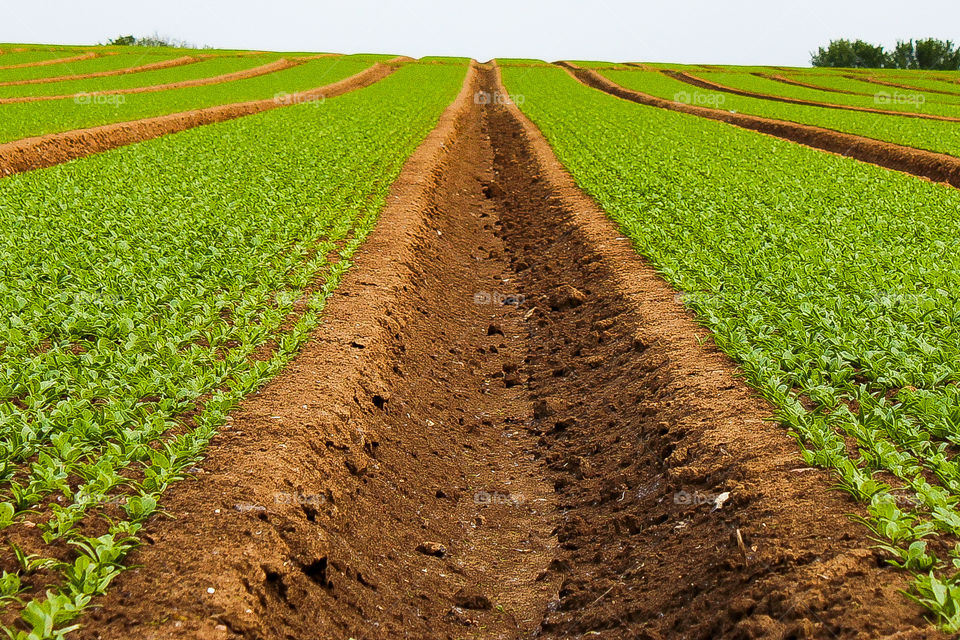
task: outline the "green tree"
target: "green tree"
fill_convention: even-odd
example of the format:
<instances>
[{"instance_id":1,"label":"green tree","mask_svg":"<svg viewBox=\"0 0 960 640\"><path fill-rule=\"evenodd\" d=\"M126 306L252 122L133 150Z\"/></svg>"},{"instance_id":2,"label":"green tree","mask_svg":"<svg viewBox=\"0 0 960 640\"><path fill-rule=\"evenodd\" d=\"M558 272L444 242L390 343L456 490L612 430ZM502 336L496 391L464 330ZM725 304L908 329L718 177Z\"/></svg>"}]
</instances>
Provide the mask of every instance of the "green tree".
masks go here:
<instances>
[{"instance_id":1,"label":"green tree","mask_svg":"<svg viewBox=\"0 0 960 640\"><path fill-rule=\"evenodd\" d=\"M811 62L813 66L819 67L872 68L880 68L888 65L888 57L882 46L871 44L859 39L855 41L841 39L831 41L826 49L821 46L816 54L811 54Z\"/></svg>"},{"instance_id":2,"label":"green tree","mask_svg":"<svg viewBox=\"0 0 960 640\"><path fill-rule=\"evenodd\" d=\"M136 44L136 38L131 35L127 35L118 37L107 42L111 45L132 46Z\"/></svg>"}]
</instances>

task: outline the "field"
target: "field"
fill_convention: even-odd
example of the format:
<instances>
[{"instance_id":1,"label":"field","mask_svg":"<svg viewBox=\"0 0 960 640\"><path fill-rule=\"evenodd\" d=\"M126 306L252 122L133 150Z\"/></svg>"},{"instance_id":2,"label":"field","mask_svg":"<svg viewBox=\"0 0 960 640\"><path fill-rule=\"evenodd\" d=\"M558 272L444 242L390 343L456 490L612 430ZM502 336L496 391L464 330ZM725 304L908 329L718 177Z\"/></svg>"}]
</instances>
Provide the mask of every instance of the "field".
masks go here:
<instances>
[{"instance_id":1,"label":"field","mask_svg":"<svg viewBox=\"0 0 960 640\"><path fill-rule=\"evenodd\" d=\"M0 626L14 640L129 638L948 638L960 633L960 259L953 247L960 232L960 73L500 59L484 63L455 57L0 44L0 605Z\"/></svg>"}]
</instances>

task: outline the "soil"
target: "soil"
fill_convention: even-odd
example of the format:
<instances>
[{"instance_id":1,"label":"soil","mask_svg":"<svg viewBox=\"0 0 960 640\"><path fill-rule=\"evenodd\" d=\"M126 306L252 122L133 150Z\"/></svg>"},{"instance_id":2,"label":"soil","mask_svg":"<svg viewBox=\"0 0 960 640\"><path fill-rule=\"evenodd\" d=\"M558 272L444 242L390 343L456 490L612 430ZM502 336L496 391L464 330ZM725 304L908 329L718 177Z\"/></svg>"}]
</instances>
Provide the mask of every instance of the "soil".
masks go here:
<instances>
[{"instance_id":1,"label":"soil","mask_svg":"<svg viewBox=\"0 0 960 640\"><path fill-rule=\"evenodd\" d=\"M475 92L503 90L494 65L474 65L459 96L405 166L376 227L325 310L325 321L288 368L238 408L193 477L172 489L163 505L170 516L147 521L143 545L130 560L139 567L121 574L77 638L691 638L935 638L918 607L897 593L906 577L878 560L862 530L845 516L860 507L834 490L827 472L803 467L794 441L770 419L771 408L756 398L667 286L563 170L538 131L513 105L476 104Z\"/></svg>"},{"instance_id":2,"label":"soil","mask_svg":"<svg viewBox=\"0 0 960 640\"><path fill-rule=\"evenodd\" d=\"M236 118L284 106L283 102L272 99L227 104L155 117L45 135L0 144L0 176L52 166L77 158L199 126ZM405 58L398 58L384 63L377 63L359 73L334 83L297 94L302 101L333 97L368 86L391 74Z\"/></svg>"},{"instance_id":3,"label":"soil","mask_svg":"<svg viewBox=\"0 0 960 640\"><path fill-rule=\"evenodd\" d=\"M49 83L103 77L127 74L168 68L197 62L199 58L188 56L156 62L134 67L81 74L48 77L11 81L0 82L0 87L20 85Z\"/></svg>"},{"instance_id":4,"label":"soil","mask_svg":"<svg viewBox=\"0 0 960 640\"><path fill-rule=\"evenodd\" d=\"M587 85L629 101L717 120L833 153L956 187L960 187L960 158L949 155L905 146L814 126L680 103L625 88L611 81L590 69L581 68L569 62L561 62L562 66L575 78Z\"/></svg>"},{"instance_id":5,"label":"soil","mask_svg":"<svg viewBox=\"0 0 960 640\"><path fill-rule=\"evenodd\" d=\"M92 92L88 95L106 95L156 92L182 88L216 84L254 77L284 70L302 63L302 61L288 60L282 58L273 62L244 70L202 78L152 85L105 91ZM46 96L29 96L0 98L0 104L11 103L59 100L76 96L76 92L71 94Z\"/></svg>"},{"instance_id":6,"label":"soil","mask_svg":"<svg viewBox=\"0 0 960 640\"><path fill-rule=\"evenodd\" d=\"M685 72L669 71L664 71L665 74L694 86L712 91L718 91L771 101L834 109L846 110L895 116L953 122L960 122L960 118L912 112L886 110L805 100L755 92L729 87L721 84L702 79Z\"/></svg>"}]
</instances>

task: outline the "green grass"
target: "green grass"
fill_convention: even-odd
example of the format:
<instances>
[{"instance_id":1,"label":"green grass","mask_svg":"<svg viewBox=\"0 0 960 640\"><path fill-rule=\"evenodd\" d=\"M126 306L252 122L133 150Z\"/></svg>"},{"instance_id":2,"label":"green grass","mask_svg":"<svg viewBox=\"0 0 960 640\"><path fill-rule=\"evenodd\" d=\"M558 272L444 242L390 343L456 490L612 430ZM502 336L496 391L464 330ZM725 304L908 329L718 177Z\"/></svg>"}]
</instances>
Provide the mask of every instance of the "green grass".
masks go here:
<instances>
[{"instance_id":1,"label":"green grass","mask_svg":"<svg viewBox=\"0 0 960 640\"><path fill-rule=\"evenodd\" d=\"M57 607L84 608L123 568L123 559L135 543L140 522L159 510L158 499L198 458L228 411L290 359L318 322L318 315L374 223L402 166L461 88L466 66L412 64L371 87L316 104L299 105L182 132L54 167L0 179L0 370L0 526L7 541L28 514L47 544L23 559L14 589L53 590L21 610L29 624L52 622ZM283 329L283 321L298 305L307 310L292 329ZM278 347L268 360L253 360L252 354L273 340ZM53 625L62 627L76 615L70 613ZM326 259L332 251L341 258L332 266ZM45 584L51 570L62 578Z\"/></svg>"},{"instance_id":2,"label":"green grass","mask_svg":"<svg viewBox=\"0 0 960 640\"><path fill-rule=\"evenodd\" d=\"M630 71L602 70L601 74L622 86L670 100L679 96L705 106L712 106L731 111L812 125L922 149L960 156L960 138L956 122L925 120L907 117L859 112L784 103L721 92L708 91L653 71Z\"/></svg>"},{"instance_id":3,"label":"green grass","mask_svg":"<svg viewBox=\"0 0 960 640\"><path fill-rule=\"evenodd\" d=\"M960 231L960 191L702 118L626 102L579 84L561 70L504 68L507 89L527 96L521 107L539 127L580 187L596 200L662 276L684 294L685 303L712 332L718 346L737 360L748 382L777 408L778 417L797 439L805 462L832 469L843 489L866 504L864 521L895 562L918 574L915 594L946 631L960 631L960 586L955 545L960 533L960 468L953 454L960 441L960 255L953 246ZM857 442L857 453L849 455L845 440Z\"/></svg>"},{"instance_id":4,"label":"green grass","mask_svg":"<svg viewBox=\"0 0 960 640\"><path fill-rule=\"evenodd\" d=\"M0 87L0 97L43 96L68 95L83 92L109 91L169 83L211 77L253 68L276 61L281 57L273 54L264 56L232 56L218 57L169 68L114 76L30 85L23 85ZM137 62L132 66L137 66L148 62ZM127 62L133 62L132 58Z\"/></svg>"},{"instance_id":5,"label":"green grass","mask_svg":"<svg viewBox=\"0 0 960 640\"><path fill-rule=\"evenodd\" d=\"M220 84L168 90L162 92L121 95L117 104L80 103L72 98L41 102L0 104L0 142L50 133L138 119L228 103L271 98L279 93L291 94L319 87L342 79L366 69L374 63L373 59L361 55L315 59L295 67L270 74Z\"/></svg>"}]
</instances>

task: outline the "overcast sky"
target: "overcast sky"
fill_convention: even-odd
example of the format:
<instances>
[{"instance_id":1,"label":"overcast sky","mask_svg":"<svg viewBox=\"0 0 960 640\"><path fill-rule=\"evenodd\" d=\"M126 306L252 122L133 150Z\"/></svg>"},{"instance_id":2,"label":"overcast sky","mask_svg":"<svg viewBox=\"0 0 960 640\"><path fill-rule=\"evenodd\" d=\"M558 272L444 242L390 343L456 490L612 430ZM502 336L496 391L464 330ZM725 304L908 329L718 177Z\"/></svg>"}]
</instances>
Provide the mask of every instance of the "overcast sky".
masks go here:
<instances>
[{"instance_id":1,"label":"overcast sky","mask_svg":"<svg viewBox=\"0 0 960 640\"><path fill-rule=\"evenodd\" d=\"M960 5L959 1L815 0L782 3L747 0L720 2L713 0L676 1L602 0L575 2L564 0L492 0L471 3L457 0L407 0L381 3L374 0L170 0L147 2L133 0L0 0L0 42L94 44L122 34L149 35L154 33L214 47L289 51L378 52L411 55L460 55L485 60L494 57L529 57L549 60L572 59L807 66L811 50L835 37L859 38L891 47L898 38L936 37L960 41Z\"/></svg>"}]
</instances>

